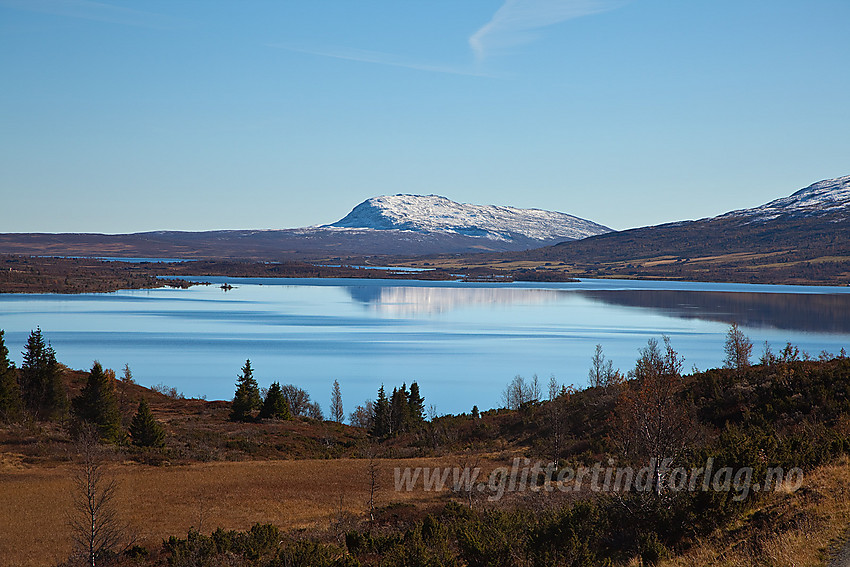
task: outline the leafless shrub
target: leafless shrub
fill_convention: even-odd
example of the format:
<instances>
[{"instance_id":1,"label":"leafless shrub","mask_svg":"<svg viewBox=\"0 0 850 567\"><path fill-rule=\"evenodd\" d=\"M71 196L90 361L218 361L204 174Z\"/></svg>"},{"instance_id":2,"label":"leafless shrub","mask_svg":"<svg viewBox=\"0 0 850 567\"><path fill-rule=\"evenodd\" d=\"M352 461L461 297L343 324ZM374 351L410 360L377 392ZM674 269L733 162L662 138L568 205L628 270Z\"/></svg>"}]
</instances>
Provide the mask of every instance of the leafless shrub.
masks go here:
<instances>
[{"instance_id":1,"label":"leafless shrub","mask_svg":"<svg viewBox=\"0 0 850 567\"><path fill-rule=\"evenodd\" d=\"M118 516L115 500L118 488L116 478L109 472L104 450L100 445L98 432L88 427L82 431L77 442L78 461L72 479L73 484L72 507L69 516L69 521L75 549L70 563L95 567L110 565L117 554L131 544L128 527Z\"/></svg>"},{"instance_id":2,"label":"leafless shrub","mask_svg":"<svg viewBox=\"0 0 850 567\"><path fill-rule=\"evenodd\" d=\"M596 344L595 351L591 363L591 367L588 374L589 386L597 388L606 388L621 384L623 380L623 378L619 371L613 368L613 361L605 357L601 344Z\"/></svg>"},{"instance_id":3,"label":"leafless shrub","mask_svg":"<svg viewBox=\"0 0 850 567\"><path fill-rule=\"evenodd\" d=\"M355 409L349 416L349 421L352 426L369 430L373 427L374 413L373 401L369 400L366 400L363 405L357 405Z\"/></svg>"},{"instance_id":4,"label":"leafless shrub","mask_svg":"<svg viewBox=\"0 0 850 567\"><path fill-rule=\"evenodd\" d=\"M749 338L739 329L737 323L733 322L728 331L724 347L725 356L724 363L725 368L740 370L750 366L750 359L753 348L753 344Z\"/></svg>"},{"instance_id":5,"label":"leafless shrub","mask_svg":"<svg viewBox=\"0 0 850 567\"><path fill-rule=\"evenodd\" d=\"M541 389L538 378L535 374L531 382L526 382L522 376L517 375L507 386L502 395L502 400L506 408L514 410L519 408L529 403L539 401L541 394Z\"/></svg>"},{"instance_id":6,"label":"leafless shrub","mask_svg":"<svg viewBox=\"0 0 850 567\"><path fill-rule=\"evenodd\" d=\"M170 387L162 383L150 387L152 390L168 397L174 400L180 400L185 399L185 396L174 387Z\"/></svg>"}]
</instances>

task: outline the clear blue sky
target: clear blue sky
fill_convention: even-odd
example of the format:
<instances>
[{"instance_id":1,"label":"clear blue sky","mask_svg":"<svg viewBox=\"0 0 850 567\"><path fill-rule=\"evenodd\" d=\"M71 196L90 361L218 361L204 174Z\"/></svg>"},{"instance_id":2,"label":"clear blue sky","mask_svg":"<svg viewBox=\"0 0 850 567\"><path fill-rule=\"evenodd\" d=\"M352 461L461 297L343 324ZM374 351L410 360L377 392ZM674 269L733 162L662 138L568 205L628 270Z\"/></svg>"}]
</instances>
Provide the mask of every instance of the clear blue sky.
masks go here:
<instances>
[{"instance_id":1,"label":"clear blue sky","mask_svg":"<svg viewBox=\"0 0 850 567\"><path fill-rule=\"evenodd\" d=\"M0 232L61 231L122 232L165 229L283 228L333 222L367 197L391 193L437 193L462 202L536 207L572 213L619 229L716 214L781 197L815 181L850 174L850 8L848 0L628 0L403 0L214 1L210 0L0 0Z\"/></svg>"}]
</instances>

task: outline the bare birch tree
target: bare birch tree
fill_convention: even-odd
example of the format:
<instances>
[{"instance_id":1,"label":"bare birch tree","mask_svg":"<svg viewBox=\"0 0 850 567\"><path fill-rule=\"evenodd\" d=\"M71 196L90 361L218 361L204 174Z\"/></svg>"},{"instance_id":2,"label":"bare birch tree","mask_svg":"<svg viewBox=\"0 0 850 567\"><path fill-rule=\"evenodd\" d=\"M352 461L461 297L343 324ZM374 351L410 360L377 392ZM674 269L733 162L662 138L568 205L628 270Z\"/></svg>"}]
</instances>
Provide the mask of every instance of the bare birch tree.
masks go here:
<instances>
[{"instance_id":1,"label":"bare birch tree","mask_svg":"<svg viewBox=\"0 0 850 567\"><path fill-rule=\"evenodd\" d=\"M753 344L749 338L739 329L737 323L733 322L728 331L724 347L725 354L724 367L737 370L741 370L750 366L750 359L753 348Z\"/></svg>"},{"instance_id":2,"label":"bare birch tree","mask_svg":"<svg viewBox=\"0 0 850 567\"><path fill-rule=\"evenodd\" d=\"M532 402L536 402L540 400L541 392L541 388L538 377L535 374L531 382L527 382L522 376L517 375L508 385L502 394L502 400L506 408L514 410Z\"/></svg>"},{"instance_id":3,"label":"bare birch tree","mask_svg":"<svg viewBox=\"0 0 850 567\"><path fill-rule=\"evenodd\" d=\"M622 381L622 376L619 371L613 368L613 361L605 357L601 343L597 344L591 362L591 367L588 374L589 386L597 388L607 388L610 386L619 385Z\"/></svg>"},{"instance_id":4,"label":"bare birch tree","mask_svg":"<svg viewBox=\"0 0 850 567\"><path fill-rule=\"evenodd\" d=\"M683 360L671 346L669 339L665 335L661 349L656 339L650 339L646 347L641 350L635 368L629 373L633 379L618 401L615 413L615 439L624 455L635 459L636 464L649 463L659 467L667 458L674 467L678 464L689 442L695 434L689 409L679 395L683 387L681 372ZM654 491L659 495L666 480L657 468L653 485Z\"/></svg>"},{"instance_id":5,"label":"bare birch tree","mask_svg":"<svg viewBox=\"0 0 850 567\"><path fill-rule=\"evenodd\" d=\"M72 505L69 521L74 545L74 558L91 567L101 567L109 564L117 552L129 546L128 525L119 519L115 500L117 492L117 482L115 476L109 472L97 431L85 429L81 434L77 444L79 462L76 467L72 480L73 484Z\"/></svg>"},{"instance_id":6,"label":"bare birch tree","mask_svg":"<svg viewBox=\"0 0 850 567\"><path fill-rule=\"evenodd\" d=\"M367 454L368 458L367 473L367 477L369 484L369 495L367 503L369 507L369 520L370 530L373 525L375 520L374 512L375 510L375 501L377 493L380 488L380 471L378 463L376 459L376 452L374 447L370 447Z\"/></svg>"}]
</instances>

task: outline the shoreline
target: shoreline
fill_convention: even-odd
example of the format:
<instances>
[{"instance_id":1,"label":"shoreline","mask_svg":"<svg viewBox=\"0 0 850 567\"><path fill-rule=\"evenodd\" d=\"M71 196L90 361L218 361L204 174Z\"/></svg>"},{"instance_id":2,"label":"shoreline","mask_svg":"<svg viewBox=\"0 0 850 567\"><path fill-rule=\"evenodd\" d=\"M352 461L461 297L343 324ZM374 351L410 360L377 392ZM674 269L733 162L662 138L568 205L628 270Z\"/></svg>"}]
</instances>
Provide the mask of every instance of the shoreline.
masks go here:
<instances>
[{"instance_id":1,"label":"shoreline","mask_svg":"<svg viewBox=\"0 0 850 567\"><path fill-rule=\"evenodd\" d=\"M324 278L346 278L350 279L485 283L541 282L575 283L583 279L661 281L699 283L724 283L832 287L850 287L846 280L833 278L821 279L801 277L753 277L753 273L721 272L710 278L689 277L683 274L602 273L573 266L508 265L504 268L478 264L464 265L456 260L451 266L441 262L401 261L388 258L386 264L402 264L377 266L358 264L327 265L296 261L270 263L248 260L207 260L163 261L159 259L112 259L52 256L28 256L0 254L0 293L20 293L25 294L54 293L61 294L106 293L122 290L174 287L185 288L207 284L203 279L207 277Z\"/></svg>"},{"instance_id":2,"label":"shoreline","mask_svg":"<svg viewBox=\"0 0 850 567\"><path fill-rule=\"evenodd\" d=\"M129 289L152 289L164 287L186 287L203 284L204 277L331 278L382 279L417 281L453 281L495 283L522 281L542 281L577 282L576 278L547 271L529 269L506 271L475 267L448 269L439 267L414 272L406 268L342 265L336 266L318 265L305 262L287 262L273 263L233 260L189 260L182 262L133 262L92 258L79 258L40 256L0 255L0 293L57 293L61 294L104 293Z\"/></svg>"}]
</instances>

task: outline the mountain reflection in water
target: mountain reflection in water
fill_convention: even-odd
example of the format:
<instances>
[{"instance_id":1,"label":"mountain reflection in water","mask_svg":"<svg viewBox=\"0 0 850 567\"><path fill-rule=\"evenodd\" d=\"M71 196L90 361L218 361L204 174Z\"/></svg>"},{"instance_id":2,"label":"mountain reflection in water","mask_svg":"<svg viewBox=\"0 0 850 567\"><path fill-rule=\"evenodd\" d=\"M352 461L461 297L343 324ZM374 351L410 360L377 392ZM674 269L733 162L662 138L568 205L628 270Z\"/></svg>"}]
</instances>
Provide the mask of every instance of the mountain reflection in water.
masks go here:
<instances>
[{"instance_id":1,"label":"mountain reflection in water","mask_svg":"<svg viewBox=\"0 0 850 567\"><path fill-rule=\"evenodd\" d=\"M645 309L669 316L726 323L736 322L744 327L842 334L850 333L850 294L800 294L712 291L648 290L558 290L551 289L361 286L351 286L346 289L353 299L377 311L392 315L410 315L448 312L465 306L487 304L539 304L559 301L574 294L594 302L610 305Z\"/></svg>"},{"instance_id":2,"label":"mountain reflection in water","mask_svg":"<svg viewBox=\"0 0 850 567\"><path fill-rule=\"evenodd\" d=\"M801 294L730 292L629 290L625 291L575 291L583 296L607 304L643 308L662 312L667 315L688 319L697 319L729 323L734 322L750 328L770 328L825 333L850 333L850 294Z\"/></svg>"},{"instance_id":3,"label":"mountain reflection in water","mask_svg":"<svg viewBox=\"0 0 850 567\"><path fill-rule=\"evenodd\" d=\"M573 293L544 289L489 288L424 287L377 286L351 286L346 289L352 298L380 312L393 315L433 314L447 312L466 306L481 304L491 305L496 304L532 304L557 301L560 293Z\"/></svg>"}]
</instances>

